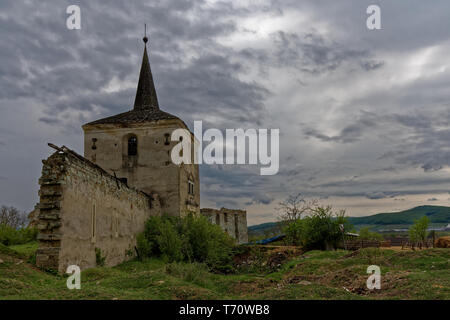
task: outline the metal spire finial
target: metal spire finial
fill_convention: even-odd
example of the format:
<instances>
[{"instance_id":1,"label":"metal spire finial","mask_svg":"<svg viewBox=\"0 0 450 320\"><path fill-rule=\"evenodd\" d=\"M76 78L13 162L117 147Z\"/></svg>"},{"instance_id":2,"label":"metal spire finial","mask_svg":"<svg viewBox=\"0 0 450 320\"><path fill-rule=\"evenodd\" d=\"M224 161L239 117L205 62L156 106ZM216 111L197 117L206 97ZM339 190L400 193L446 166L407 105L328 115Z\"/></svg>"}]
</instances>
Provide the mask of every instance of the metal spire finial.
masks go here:
<instances>
[{"instance_id":1,"label":"metal spire finial","mask_svg":"<svg viewBox=\"0 0 450 320\"><path fill-rule=\"evenodd\" d=\"M148 39L146 35L146 24L144 24L144 36L143 40L145 44L148 42Z\"/></svg>"}]
</instances>

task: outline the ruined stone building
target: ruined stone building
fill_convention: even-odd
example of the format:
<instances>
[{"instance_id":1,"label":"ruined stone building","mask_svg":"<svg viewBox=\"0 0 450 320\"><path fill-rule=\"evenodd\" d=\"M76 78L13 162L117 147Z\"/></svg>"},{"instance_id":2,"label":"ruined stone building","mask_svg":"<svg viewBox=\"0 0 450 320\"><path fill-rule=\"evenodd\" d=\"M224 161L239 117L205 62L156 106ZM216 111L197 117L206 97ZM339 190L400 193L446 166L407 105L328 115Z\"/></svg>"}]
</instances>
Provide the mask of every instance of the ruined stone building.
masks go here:
<instances>
[{"instance_id":1,"label":"ruined stone building","mask_svg":"<svg viewBox=\"0 0 450 320\"><path fill-rule=\"evenodd\" d=\"M43 162L39 193L40 199L35 211L35 224L39 230L36 262L38 266L65 272L68 265L78 265L83 269L96 266L96 253L104 256L106 266L113 266L136 255L136 235L143 231L146 220L151 216L165 214L181 216L189 212L206 215L211 222L219 225L240 243L247 242L246 211L223 209L200 209L200 190L199 169L197 164L174 164L171 160L171 150L179 141L171 141L172 131L179 128L190 130L181 119L160 109L145 45L136 96L132 110L88 123L82 126L84 133L84 157L65 147L52 146L58 150ZM191 133L192 142L195 136Z\"/></svg>"}]
</instances>

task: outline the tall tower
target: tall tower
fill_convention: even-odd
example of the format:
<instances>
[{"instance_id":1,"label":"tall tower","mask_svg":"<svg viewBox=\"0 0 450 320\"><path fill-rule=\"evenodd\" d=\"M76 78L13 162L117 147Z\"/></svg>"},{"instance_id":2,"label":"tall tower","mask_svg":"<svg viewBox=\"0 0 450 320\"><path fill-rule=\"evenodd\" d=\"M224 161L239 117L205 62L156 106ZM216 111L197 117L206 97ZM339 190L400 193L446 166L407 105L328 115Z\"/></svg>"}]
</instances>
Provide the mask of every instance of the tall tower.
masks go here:
<instances>
[{"instance_id":1,"label":"tall tower","mask_svg":"<svg viewBox=\"0 0 450 320\"><path fill-rule=\"evenodd\" d=\"M124 181L129 185L150 194L157 193L161 204L161 211L170 215L182 215L188 212L200 213L199 176L198 164L185 164L177 165L171 162L171 150L179 142L171 142L172 131L181 128L189 130L185 123L179 118L160 109L147 53L147 37L143 37L144 50L138 85L133 109L129 111L88 123L82 126L84 133L84 156L104 169ZM194 144L194 137L191 132L192 148Z\"/></svg>"}]
</instances>

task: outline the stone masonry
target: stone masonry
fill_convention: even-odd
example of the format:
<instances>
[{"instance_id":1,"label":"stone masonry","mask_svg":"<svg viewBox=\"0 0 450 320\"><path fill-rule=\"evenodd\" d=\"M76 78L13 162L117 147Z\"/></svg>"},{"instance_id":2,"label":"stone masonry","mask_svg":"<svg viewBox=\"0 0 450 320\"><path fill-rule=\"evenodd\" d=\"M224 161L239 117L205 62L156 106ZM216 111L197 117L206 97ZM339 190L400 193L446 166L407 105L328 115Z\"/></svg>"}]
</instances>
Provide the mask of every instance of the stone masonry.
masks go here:
<instances>
[{"instance_id":1,"label":"stone masonry","mask_svg":"<svg viewBox=\"0 0 450 320\"><path fill-rule=\"evenodd\" d=\"M39 181L41 186L38 218L37 222L39 246L36 257L36 263L39 267L65 272L68 265L74 264L79 266L83 269L96 266L96 249L105 260L105 265L112 266L135 256L136 235L143 231L146 220L152 215L160 215L159 201L156 195L148 195L138 190L129 187L99 167L67 148L63 148L43 161L42 175Z\"/></svg>"},{"instance_id":2,"label":"stone masonry","mask_svg":"<svg viewBox=\"0 0 450 320\"><path fill-rule=\"evenodd\" d=\"M248 237L247 224L246 211L242 210L237 210L222 208L220 210L208 208L201 208L201 214L208 218L211 223L218 225L226 232L235 239L238 244L248 243Z\"/></svg>"}]
</instances>

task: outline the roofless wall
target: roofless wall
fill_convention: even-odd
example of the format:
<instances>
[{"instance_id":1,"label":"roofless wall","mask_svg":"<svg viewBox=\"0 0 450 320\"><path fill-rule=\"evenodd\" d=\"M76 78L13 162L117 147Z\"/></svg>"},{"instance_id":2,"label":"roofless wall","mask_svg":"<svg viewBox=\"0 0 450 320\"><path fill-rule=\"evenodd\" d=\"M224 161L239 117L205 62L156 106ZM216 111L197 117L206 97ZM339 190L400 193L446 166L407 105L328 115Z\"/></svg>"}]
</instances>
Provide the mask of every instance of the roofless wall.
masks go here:
<instances>
[{"instance_id":1,"label":"roofless wall","mask_svg":"<svg viewBox=\"0 0 450 320\"><path fill-rule=\"evenodd\" d=\"M40 197L39 212L37 222L39 246L36 257L37 266L47 269L52 269L64 273L69 265L77 265L82 269L97 266L96 253L105 259L105 266L113 266L135 256L136 235L144 230L145 223L150 216L160 214L159 200L138 190L129 187L99 167L69 149L63 148L43 161L42 175L39 181L41 187L39 193Z\"/></svg>"}]
</instances>

